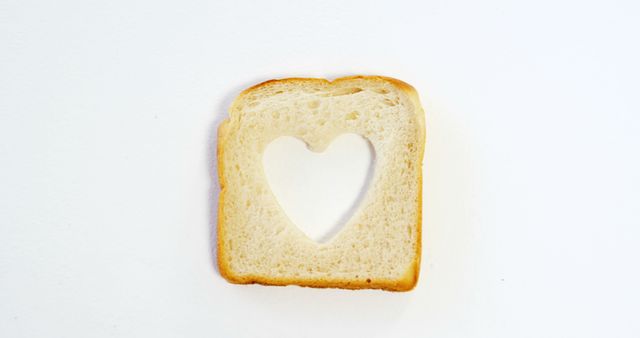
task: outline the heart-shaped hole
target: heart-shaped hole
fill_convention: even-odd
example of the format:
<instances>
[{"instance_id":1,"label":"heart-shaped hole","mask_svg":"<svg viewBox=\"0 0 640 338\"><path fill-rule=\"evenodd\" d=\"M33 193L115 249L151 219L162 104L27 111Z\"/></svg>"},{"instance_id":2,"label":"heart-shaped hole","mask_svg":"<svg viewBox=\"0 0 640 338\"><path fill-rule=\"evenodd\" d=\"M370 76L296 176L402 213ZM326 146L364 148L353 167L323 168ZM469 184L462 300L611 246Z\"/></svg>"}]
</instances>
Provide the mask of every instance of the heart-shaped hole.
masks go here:
<instances>
[{"instance_id":1,"label":"heart-shaped hole","mask_svg":"<svg viewBox=\"0 0 640 338\"><path fill-rule=\"evenodd\" d=\"M270 143L266 148L263 155L263 166L269 184L273 193L289 219L296 225L311 239L319 243L324 243L334 237L353 215L366 193L373 173L374 150L369 141L357 134L344 134L334 139L324 152L319 153L310 151L305 143L298 138L287 136L280 137Z\"/></svg>"}]
</instances>

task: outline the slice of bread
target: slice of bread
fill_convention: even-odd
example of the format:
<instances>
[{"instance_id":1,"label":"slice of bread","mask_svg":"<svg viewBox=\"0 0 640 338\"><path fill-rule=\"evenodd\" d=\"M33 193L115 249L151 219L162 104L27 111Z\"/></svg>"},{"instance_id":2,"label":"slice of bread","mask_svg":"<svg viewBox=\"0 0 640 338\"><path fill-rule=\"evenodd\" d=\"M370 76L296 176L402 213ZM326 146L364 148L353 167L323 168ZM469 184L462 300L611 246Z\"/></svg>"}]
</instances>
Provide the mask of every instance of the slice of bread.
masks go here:
<instances>
[{"instance_id":1,"label":"slice of bread","mask_svg":"<svg viewBox=\"0 0 640 338\"><path fill-rule=\"evenodd\" d=\"M218 264L222 276L232 283L257 283L269 285L290 285L355 289L372 288L406 292L414 287L418 279L421 251L421 215L422 163L425 139L424 114L414 87L395 79L376 76L354 76L334 80L294 78L268 81L244 90L230 107L230 117L221 124L218 131L218 170L221 189L218 210ZM321 244L312 241L290 221L271 192L263 170L261 157L266 146L275 139L284 135L297 137L306 142L311 150L321 151L342 133L356 133L369 140L375 151L375 166L369 189L351 218L331 241Z\"/></svg>"}]
</instances>

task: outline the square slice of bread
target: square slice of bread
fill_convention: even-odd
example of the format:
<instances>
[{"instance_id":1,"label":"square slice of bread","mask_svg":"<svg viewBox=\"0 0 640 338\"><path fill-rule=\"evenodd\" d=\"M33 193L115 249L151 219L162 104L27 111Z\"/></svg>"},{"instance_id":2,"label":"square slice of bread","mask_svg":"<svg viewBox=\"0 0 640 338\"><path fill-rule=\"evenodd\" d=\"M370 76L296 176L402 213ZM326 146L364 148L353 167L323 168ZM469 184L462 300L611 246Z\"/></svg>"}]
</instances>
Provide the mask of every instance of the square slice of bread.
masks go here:
<instances>
[{"instance_id":1,"label":"square slice of bread","mask_svg":"<svg viewBox=\"0 0 640 338\"><path fill-rule=\"evenodd\" d=\"M421 255L421 213L422 167L425 139L424 113L414 88L399 80L377 76L354 76L334 80L295 78L267 81L243 91L231 105L229 118L220 125L218 132L218 170L221 189L219 197L217 243L218 265L222 276L232 283L257 283L269 285L290 285L360 289L411 290L417 282ZM320 151L327 147L332 140L343 133L358 133L370 142L375 152L374 170L368 190L351 218L331 241L320 244L310 239L291 222L270 190L262 165L262 155L268 143L281 136L295 136L306 142L310 149Z\"/></svg>"}]
</instances>

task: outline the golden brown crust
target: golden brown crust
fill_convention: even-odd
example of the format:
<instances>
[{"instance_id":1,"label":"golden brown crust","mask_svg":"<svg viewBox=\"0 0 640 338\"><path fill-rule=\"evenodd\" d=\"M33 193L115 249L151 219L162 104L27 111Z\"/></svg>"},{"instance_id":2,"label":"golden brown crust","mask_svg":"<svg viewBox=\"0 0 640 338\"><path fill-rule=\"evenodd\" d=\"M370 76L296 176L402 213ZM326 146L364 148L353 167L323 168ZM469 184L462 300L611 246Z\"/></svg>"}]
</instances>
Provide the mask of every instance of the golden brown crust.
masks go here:
<instances>
[{"instance_id":1,"label":"golden brown crust","mask_svg":"<svg viewBox=\"0 0 640 338\"><path fill-rule=\"evenodd\" d=\"M226 135L226 127L229 122L229 119L225 119L218 127L217 152L217 160L218 164L217 166L219 185L220 183L220 190L218 202L217 221L217 261L220 273L227 280L232 281L233 276L226 263L225 254L222 248L220 239L224 238L223 233L224 229L223 222L223 217L224 213L223 206L224 204L225 178L222 160L224 149L224 143Z\"/></svg>"},{"instance_id":2,"label":"golden brown crust","mask_svg":"<svg viewBox=\"0 0 640 338\"><path fill-rule=\"evenodd\" d=\"M391 77L372 75L356 75L352 76L348 76L337 78L333 80L318 78L305 78L295 77L279 79L273 79L261 82L246 89L241 92L232 104L232 108L236 102L240 101L240 98L258 89L272 85L277 84L297 83L301 82L325 84L333 84L358 79L390 83L408 94L411 99L418 109L422 111L419 101L417 93L414 87L403 81Z\"/></svg>"},{"instance_id":3,"label":"golden brown crust","mask_svg":"<svg viewBox=\"0 0 640 338\"><path fill-rule=\"evenodd\" d=\"M340 280L334 279L330 280L322 279L294 279L278 278L258 276L238 276L234 275L227 270L221 273L226 280L235 284L258 284L272 286L279 286L296 285L304 287L323 288L337 288L357 290L360 289L380 289L388 291L394 291L399 292L412 290L415 286L417 281L417 274L413 273L414 269L412 265L406 277L398 280L379 280L369 279L368 281L354 280Z\"/></svg>"},{"instance_id":4,"label":"golden brown crust","mask_svg":"<svg viewBox=\"0 0 640 338\"><path fill-rule=\"evenodd\" d=\"M225 142L227 134L227 126L230 119L225 119L218 129L217 157L218 163L218 176L220 187L218 206L217 247L217 261L220 273L227 281L237 284L258 284L276 286L296 285L305 287L324 288L361 289L380 289L390 291L410 291L416 286L419 276L422 242L422 170L418 171L419 189L417 201L417 214L416 225L417 229L416 252L415 259L409 267L403 277L397 280L381 280L369 279L365 280L317 279L305 279L281 278L247 275L237 275L229 268L225 253L222 246L221 238L224 238L224 215L223 204L225 192L225 181L222 162ZM382 76L368 76L358 75L338 78L332 81L318 78L290 78L269 80L255 85L241 92L232 105L230 111L234 111L234 106L244 96L257 89L279 83L306 82L312 82L325 84L336 83L357 79L380 81L392 84L403 91L408 95L414 106L421 131L420 153L420 170L424 159L425 132L424 113L416 90L410 85L398 79Z\"/></svg>"}]
</instances>

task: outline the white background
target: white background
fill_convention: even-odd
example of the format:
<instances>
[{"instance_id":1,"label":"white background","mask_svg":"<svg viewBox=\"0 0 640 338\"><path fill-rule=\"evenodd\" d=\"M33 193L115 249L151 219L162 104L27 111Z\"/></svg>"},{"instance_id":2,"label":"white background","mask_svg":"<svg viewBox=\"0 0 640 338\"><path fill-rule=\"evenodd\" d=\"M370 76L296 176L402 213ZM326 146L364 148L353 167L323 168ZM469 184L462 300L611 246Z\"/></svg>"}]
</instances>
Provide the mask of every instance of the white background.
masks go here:
<instances>
[{"instance_id":1,"label":"white background","mask_svg":"<svg viewBox=\"0 0 640 338\"><path fill-rule=\"evenodd\" d=\"M276 2L206 1L1 1L0 7L0 337L15 337L639 337L640 179L639 24L640 6L636 1L384 1L280 1ZM414 292L398 293L230 285L220 277L213 263L212 246L217 188L214 153L216 130L234 96L243 88L269 78L292 76L334 77L355 74L380 74L399 78L417 87L427 112L428 135L424 192L424 246L421 278Z\"/></svg>"}]
</instances>

